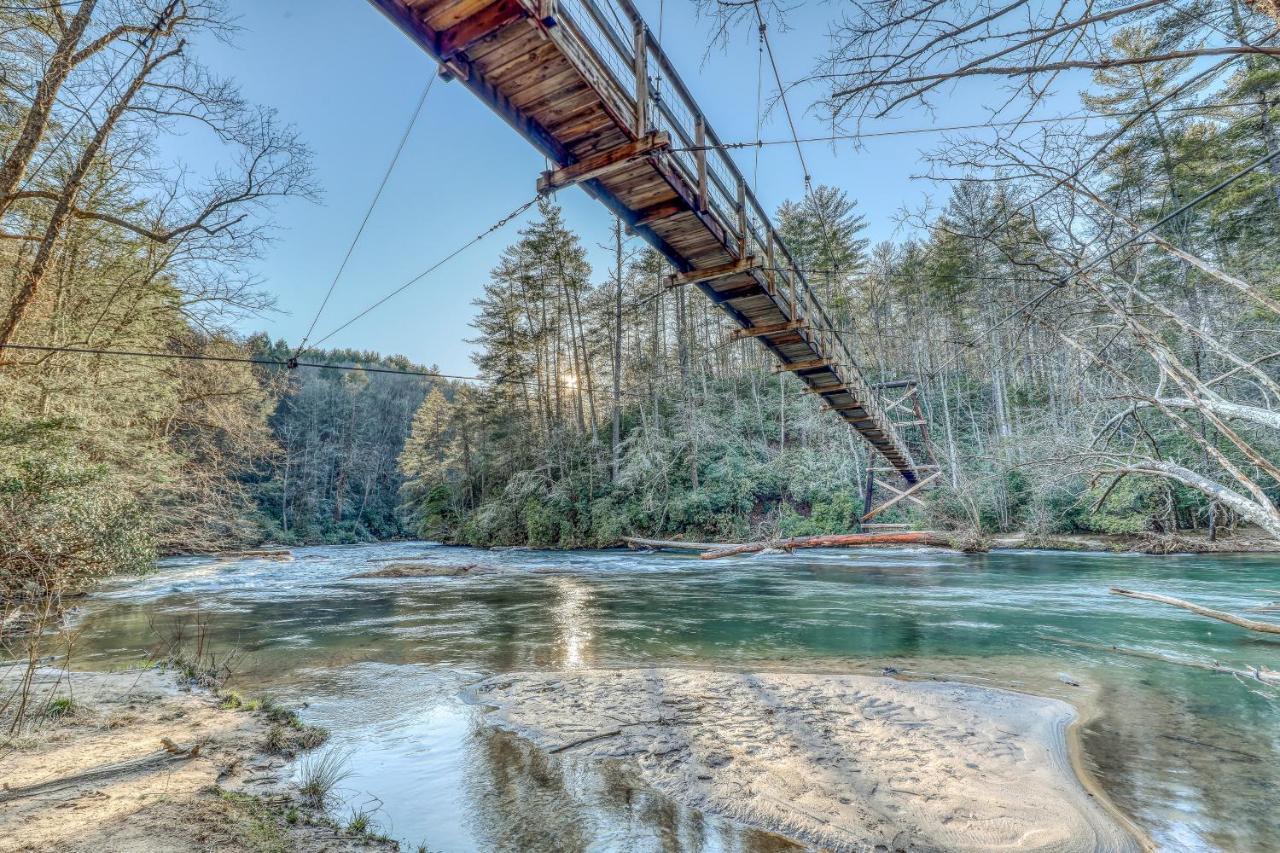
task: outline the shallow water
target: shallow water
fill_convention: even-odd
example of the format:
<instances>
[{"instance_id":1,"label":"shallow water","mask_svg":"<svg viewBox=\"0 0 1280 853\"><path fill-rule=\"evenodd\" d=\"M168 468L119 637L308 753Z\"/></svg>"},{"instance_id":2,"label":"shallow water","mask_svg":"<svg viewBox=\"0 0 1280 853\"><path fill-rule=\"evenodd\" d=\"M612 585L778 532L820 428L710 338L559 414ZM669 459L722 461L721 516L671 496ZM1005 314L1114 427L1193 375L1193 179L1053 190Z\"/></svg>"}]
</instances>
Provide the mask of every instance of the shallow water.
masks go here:
<instances>
[{"instance_id":1,"label":"shallow water","mask_svg":"<svg viewBox=\"0 0 1280 853\"><path fill-rule=\"evenodd\" d=\"M344 784L345 808L371 808L391 836L439 851L508 849L762 851L789 849L785 841L692 811L653 792L619 768L595 768L543 756L509 735L491 731L459 696L464 685L498 671L653 664L875 673L889 667L909 676L951 678L1064 698L1082 708L1084 763L1114 802L1166 850L1280 850L1280 696L1265 697L1232 676L1057 644L1055 638L1114 644L1237 666L1280 666L1280 642L1167 607L1107 595L1109 585L1158 591L1239 612L1280 586L1280 561L1272 556L1163 557L1032 552L965 555L934 551L819 551L708 562L693 557L619 552L486 552L398 542L384 545L297 549L294 561L172 559L145 578L118 581L85 601L77 658L80 667L130 664L157 650L198 611L212 648L244 650L236 681L240 688L307 705L303 717L335 730L334 747L349 752L353 774ZM467 578L349 579L379 559L424 554L434 561L495 564L499 573Z\"/></svg>"}]
</instances>

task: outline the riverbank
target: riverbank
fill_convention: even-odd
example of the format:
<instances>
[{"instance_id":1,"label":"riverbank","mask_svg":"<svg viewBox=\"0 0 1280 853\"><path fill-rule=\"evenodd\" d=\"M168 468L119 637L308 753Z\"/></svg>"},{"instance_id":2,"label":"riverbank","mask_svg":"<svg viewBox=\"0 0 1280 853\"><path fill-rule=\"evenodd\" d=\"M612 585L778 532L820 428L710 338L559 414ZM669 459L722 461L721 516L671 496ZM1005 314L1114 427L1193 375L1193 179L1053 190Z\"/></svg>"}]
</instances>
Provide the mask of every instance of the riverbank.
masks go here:
<instances>
[{"instance_id":1,"label":"riverbank","mask_svg":"<svg viewBox=\"0 0 1280 853\"><path fill-rule=\"evenodd\" d=\"M1171 555L1176 554L1225 554L1280 553L1280 542L1260 531L1250 528L1220 530L1212 541L1205 530L1178 531L1172 534L1146 533L1128 534L1080 533L1046 534L1022 532L982 537L951 531L901 531L909 535L935 537L937 541L896 543L889 542L880 547L947 547L959 551L1030 550ZM478 545L449 541L434 543L448 547L498 552L542 551L567 553L629 548L699 552L732 550L751 543L714 543L676 538L662 539L623 537L607 547L556 548L527 545ZM316 543L291 546L267 544L255 549L218 552L170 552L167 557L211 557L225 562L245 559L292 560L295 550L317 547L356 547L389 544L411 543L416 540L390 539L371 542L362 540L340 543Z\"/></svg>"},{"instance_id":2,"label":"riverbank","mask_svg":"<svg viewBox=\"0 0 1280 853\"><path fill-rule=\"evenodd\" d=\"M1152 554L1156 555L1280 553L1280 542L1260 531L1246 528L1236 530L1220 531L1212 541L1205 530L1183 531L1173 534L1082 534L1044 535L1025 534L1007 537L998 537L991 540L993 548L1027 548L1041 550Z\"/></svg>"},{"instance_id":3,"label":"riverbank","mask_svg":"<svg viewBox=\"0 0 1280 853\"><path fill-rule=\"evenodd\" d=\"M1066 702L956 683L910 682L864 676L726 672L661 668L513 674L490 678L475 689L475 700L492 708L488 721L524 736L551 754L629 763L658 790L693 807L832 851L875 849L1069 851L1136 851L1143 845L1076 779L1066 733L1076 714Z\"/></svg>"},{"instance_id":4,"label":"riverbank","mask_svg":"<svg viewBox=\"0 0 1280 853\"><path fill-rule=\"evenodd\" d=\"M1104 534L1082 533L1057 534L1015 533L991 537L981 537L946 531L911 531L807 537L801 539L765 540L755 543L714 543L627 537L622 544L633 549L667 550L697 552L705 559L807 548L890 547L936 547L967 552L1010 550L1031 550L1169 555L1180 554L1221 554L1280 553L1280 542L1260 531L1246 528L1219 532L1212 540L1204 530L1183 531L1173 534Z\"/></svg>"},{"instance_id":5,"label":"riverbank","mask_svg":"<svg viewBox=\"0 0 1280 853\"><path fill-rule=\"evenodd\" d=\"M180 684L178 674L155 669L100 673L41 669L35 675L32 694L39 702L20 733L0 738L0 852L58 851L91 853L133 851L262 853L266 851L395 851L399 847L370 833L367 825L344 829L325 815L320 791L306 797L291 781L291 760L296 750L322 741L324 732L303 726L287 710ZM4 697L11 696L20 676L16 666L0 678Z\"/></svg>"}]
</instances>

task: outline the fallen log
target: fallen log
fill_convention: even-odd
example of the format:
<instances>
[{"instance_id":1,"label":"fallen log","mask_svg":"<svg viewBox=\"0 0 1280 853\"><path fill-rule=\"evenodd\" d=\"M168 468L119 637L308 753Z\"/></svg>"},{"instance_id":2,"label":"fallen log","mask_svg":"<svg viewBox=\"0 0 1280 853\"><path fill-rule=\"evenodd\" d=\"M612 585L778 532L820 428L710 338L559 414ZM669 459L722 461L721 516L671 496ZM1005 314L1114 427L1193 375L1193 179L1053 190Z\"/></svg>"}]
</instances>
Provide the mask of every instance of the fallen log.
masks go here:
<instances>
[{"instance_id":1,"label":"fallen log","mask_svg":"<svg viewBox=\"0 0 1280 853\"><path fill-rule=\"evenodd\" d=\"M926 531L897 533L874 533L825 535L779 539L736 545L722 546L715 550L708 550L701 554L701 559L713 559L750 553L757 553L767 549L787 551L802 548L841 548L913 545L950 548L952 544L948 538L938 533Z\"/></svg>"},{"instance_id":2,"label":"fallen log","mask_svg":"<svg viewBox=\"0 0 1280 853\"><path fill-rule=\"evenodd\" d=\"M631 548L643 548L659 550L696 551L708 551L732 547L732 543L707 543L687 542L675 540L666 540L648 539L636 537L622 537L623 541Z\"/></svg>"},{"instance_id":3,"label":"fallen log","mask_svg":"<svg viewBox=\"0 0 1280 853\"><path fill-rule=\"evenodd\" d=\"M1150 593L1135 591L1117 587L1110 587L1110 593L1132 598L1156 602L1183 609L1203 616L1232 624L1250 631L1272 634L1280 634L1280 624L1253 620L1223 611L1205 607L1173 597Z\"/></svg>"}]
</instances>

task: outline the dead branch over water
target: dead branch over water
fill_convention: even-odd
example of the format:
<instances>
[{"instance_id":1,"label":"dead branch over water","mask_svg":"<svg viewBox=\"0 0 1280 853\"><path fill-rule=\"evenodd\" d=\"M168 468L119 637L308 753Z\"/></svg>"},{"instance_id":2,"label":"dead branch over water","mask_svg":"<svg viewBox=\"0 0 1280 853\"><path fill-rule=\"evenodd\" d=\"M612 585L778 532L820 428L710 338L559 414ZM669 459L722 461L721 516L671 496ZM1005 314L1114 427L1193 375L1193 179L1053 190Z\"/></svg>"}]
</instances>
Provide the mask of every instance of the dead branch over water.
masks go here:
<instances>
[{"instance_id":1,"label":"dead branch over water","mask_svg":"<svg viewBox=\"0 0 1280 853\"><path fill-rule=\"evenodd\" d=\"M1112 587L1110 593L1131 598L1156 602L1183 609L1199 615L1229 623L1248 630L1271 634L1280 634L1280 625L1246 618L1223 611L1205 607L1173 597Z\"/></svg>"}]
</instances>

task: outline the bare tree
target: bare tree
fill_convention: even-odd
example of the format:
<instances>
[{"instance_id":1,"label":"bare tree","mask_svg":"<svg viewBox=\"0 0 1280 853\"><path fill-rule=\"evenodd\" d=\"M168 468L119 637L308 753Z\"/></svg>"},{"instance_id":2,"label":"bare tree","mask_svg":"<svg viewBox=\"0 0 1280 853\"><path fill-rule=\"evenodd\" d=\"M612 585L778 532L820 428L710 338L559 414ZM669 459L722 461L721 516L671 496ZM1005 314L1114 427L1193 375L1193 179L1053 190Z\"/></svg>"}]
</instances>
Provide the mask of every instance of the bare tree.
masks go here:
<instances>
[{"instance_id":1,"label":"bare tree","mask_svg":"<svg viewBox=\"0 0 1280 853\"><path fill-rule=\"evenodd\" d=\"M811 77L830 86L825 102L835 122L885 116L906 105L930 105L947 84L973 77L993 77L1006 81L1008 100L995 110L1023 115L1046 94L1062 71L1098 70L1206 57L1280 56L1280 48L1272 44L1277 22L1234 3L1211 4L1153 0L1104 5L1066 2L1043 4L1022 0L969 3L949 0L872 0L857 4L834 25L829 53ZM1163 33L1157 50L1140 56L1118 56L1110 51L1110 34L1120 27L1149 26Z\"/></svg>"},{"instance_id":2,"label":"bare tree","mask_svg":"<svg viewBox=\"0 0 1280 853\"><path fill-rule=\"evenodd\" d=\"M214 77L186 53L187 40L199 31L221 36L230 28L218 4L201 0L174 1L156 10L146 4L118 3L95 17L96 3L83 2L69 22L57 3L44 12L29 12L13 38L36 46L42 37L55 39L53 53L18 124L21 129L0 170L0 218L5 238L32 246L29 261L22 264L0 324L0 347L10 343L42 289L73 221L97 222L118 230L123 239L138 239L152 254L153 267L176 279L185 271L199 281L187 306L229 305L249 298L243 286L198 275L212 265L221 268L255 254L265 236L265 224L254 214L273 197L312 194L308 152L291 129L280 127L272 112L247 105L232 84ZM195 178L190 167L168 172L156 169L149 154L155 140L181 123L193 123L223 142L232 155L227 163L203 164L204 177ZM58 115L57 94L78 87L77 105ZM132 47L123 60L103 52L111 45ZM44 66L37 47L30 48L32 74ZM55 124L66 131L53 141L48 130Z\"/></svg>"}]
</instances>

